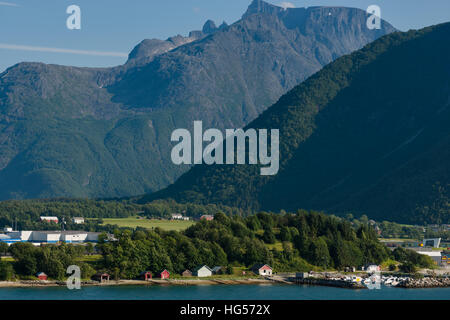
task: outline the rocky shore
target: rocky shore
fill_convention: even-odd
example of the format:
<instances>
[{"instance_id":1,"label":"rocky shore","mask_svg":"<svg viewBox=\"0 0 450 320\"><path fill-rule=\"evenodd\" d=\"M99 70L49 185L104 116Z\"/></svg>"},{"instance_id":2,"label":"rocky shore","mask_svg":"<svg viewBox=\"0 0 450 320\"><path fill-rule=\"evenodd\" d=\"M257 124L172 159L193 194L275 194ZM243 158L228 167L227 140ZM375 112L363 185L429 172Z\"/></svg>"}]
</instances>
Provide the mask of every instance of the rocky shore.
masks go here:
<instances>
[{"instance_id":1,"label":"rocky shore","mask_svg":"<svg viewBox=\"0 0 450 320\"><path fill-rule=\"evenodd\" d=\"M270 278L246 278L224 279L219 278L191 279L180 279L182 278L160 280L162 279L152 279L147 281L141 280L112 280L103 282L93 281L82 281L80 286L114 286L137 285L165 285L184 286L207 285L246 285L265 284L269 285L274 284L297 284L346 288L351 289L364 289L368 288L363 283L351 282L337 279L317 278L312 278L298 279L290 277L286 278L274 276ZM429 288L450 287L450 278L426 277L419 279L408 277L394 286L400 288ZM67 285L65 281L53 281L23 280L17 281L0 281L0 288L16 288L39 287L55 287L59 286L64 287Z\"/></svg>"},{"instance_id":2,"label":"rocky shore","mask_svg":"<svg viewBox=\"0 0 450 320\"><path fill-rule=\"evenodd\" d=\"M335 287L351 289L366 289L368 288L364 285L360 283L340 280L324 279L307 278L305 279L294 279L293 281L297 284L311 285L324 286Z\"/></svg>"},{"instance_id":3,"label":"rocky shore","mask_svg":"<svg viewBox=\"0 0 450 320\"><path fill-rule=\"evenodd\" d=\"M450 278L438 278L424 277L426 278L418 279L408 278L405 280L400 282L396 287L407 288L429 288L446 287L450 287Z\"/></svg>"}]
</instances>

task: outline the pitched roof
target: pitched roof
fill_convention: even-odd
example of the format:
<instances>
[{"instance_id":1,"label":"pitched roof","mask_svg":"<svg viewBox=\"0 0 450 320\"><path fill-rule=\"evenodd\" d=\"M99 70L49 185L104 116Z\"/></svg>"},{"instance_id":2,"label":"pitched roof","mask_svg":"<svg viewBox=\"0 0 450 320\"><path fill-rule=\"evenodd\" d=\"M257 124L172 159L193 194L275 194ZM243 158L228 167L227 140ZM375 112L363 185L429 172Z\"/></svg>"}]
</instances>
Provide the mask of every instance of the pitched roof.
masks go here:
<instances>
[{"instance_id":1,"label":"pitched roof","mask_svg":"<svg viewBox=\"0 0 450 320\"><path fill-rule=\"evenodd\" d=\"M225 268L224 266L215 266L211 271L215 272Z\"/></svg>"},{"instance_id":2,"label":"pitched roof","mask_svg":"<svg viewBox=\"0 0 450 320\"><path fill-rule=\"evenodd\" d=\"M152 272L150 271L144 271L139 274L142 275L149 273L152 274Z\"/></svg>"},{"instance_id":3,"label":"pitched roof","mask_svg":"<svg viewBox=\"0 0 450 320\"><path fill-rule=\"evenodd\" d=\"M165 272L169 273L170 275L170 272L166 269L162 270L159 274L161 274Z\"/></svg>"},{"instance_id":4,"label":"pitched roof","mask_svg":"<svg viewBox=\"0 0 450 320\"><path fill-rule=\"evenodd\" d=\"M252 270L258 270L265 266L269 267L270 269L274 269L267 264L255 264L252 268Z\"/></svg>"},{"instance_id":5,"label":"pitched roof","mask_svg":"<svg viewBox=\"0 0 450 320\"><path fill-rule=\"evenodd\" d=\"M207 265L202 265L198 267L193 271L196 272L203 268L204 267L206 267L209 271L213 272L212 271Z\"/></svg>"}]
</instances>

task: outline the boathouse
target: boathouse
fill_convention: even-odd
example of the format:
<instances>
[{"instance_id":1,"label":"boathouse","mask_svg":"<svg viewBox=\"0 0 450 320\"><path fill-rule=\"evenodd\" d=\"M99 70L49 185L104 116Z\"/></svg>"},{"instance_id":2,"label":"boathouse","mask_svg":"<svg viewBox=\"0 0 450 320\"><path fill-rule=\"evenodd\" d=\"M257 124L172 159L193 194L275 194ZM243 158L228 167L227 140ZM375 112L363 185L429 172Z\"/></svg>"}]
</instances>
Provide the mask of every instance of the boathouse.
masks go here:
<instances>
[{"instance_id":1,"label":"boathouse","mask_svg":"<svg viewBox=\"0 0 450 320\"><path fill-rule=\"evenodd\" d=\"M170 278L170 274L168 270L164 269L166 270L164 270L158 274L158 277L160 277L160 279L168 279Z\"/></svg>"},{"instance_id":2,"label":"boathouse","mask_svg":"<svg viewBox=\"0 0 450 320\"><path fill-rule=\"evenodd\" d=\"M252 267L252 270L255 274L264 276L268 276L272 275L273 271L273 270L269 265L265 264L257 264Z\"/></svg>"},{"instance_id":3,"label":"boathouse","mask_svg":"<svg viewBox=\"0 0 450 320\"><path fill-rule=\"evenodd\" d=\"M197 267L193 273L194 276L199 277L207 277L212 276L212 271L208 266L204 265Z\"/></svg>"},{"instance_id":4,"label":"boathouse","mask_svg":"<svg viewBox=\"0 0 450 320\"><path fill-rule=\"evenodd\" d=\"M48 276L43 272L40 272L36 274L36 276L39 280L44 281L48 280Z\"/></svg>"},{"instance_id":5,"label":"boathouse","mask_svg":"<svg viewBox=\"0 0 450 320\"><path fill-rule=\"evenodd\" d=\"M192 277L192 272L190 270L186 269L187 270L183 271L181 275L184 277Z\"/></svg>"},{"instance_id":6,"label":"boathouse","mask_svg":"<svg viewBox=\"0 0 450 320\"><path fill-rule=\"evenodd\" d=\"M152 279L152 273L149 271L145 271L141 273L139 277L141 279L147 281Z\"/></svg>"},{"instance_id":7,"label":"boathouse","mask_svg":"<svg viewBox=\"0 0 450 320\"><path fill-rule=\"evenodd\" d=\"M107 273L102 273L100 272L92 276L92 280L98 281L101 282L106 282L110 280L110 275Z\"/></svg>"}]
</instances>

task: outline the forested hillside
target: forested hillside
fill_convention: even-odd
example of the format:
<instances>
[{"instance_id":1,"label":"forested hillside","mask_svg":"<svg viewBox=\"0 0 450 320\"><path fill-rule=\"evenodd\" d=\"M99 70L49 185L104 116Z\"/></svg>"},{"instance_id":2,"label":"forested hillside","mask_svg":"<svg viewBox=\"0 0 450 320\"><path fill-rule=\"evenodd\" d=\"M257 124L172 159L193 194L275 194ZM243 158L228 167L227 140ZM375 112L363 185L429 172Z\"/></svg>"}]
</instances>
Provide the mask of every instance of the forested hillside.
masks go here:
<instances>
[{"instance_id":1,"label":"forested hillside","mask_svg":"<svg viewBox=\"0 0 450 320\"><path fill-rule=\"evenodd\" d=\"M416 223L450 223L450 92L450 24L447 23L417 31L387 35L356 52L338 59L289 92L246 128L280 129L280 171L275 177L261 177L257 167L249 165L229 166L215 166L198 165L165 190L142 198L140 202L163 198L173 198L181 202L217 203L255 210L296 210L300 208L322 210L335 213L366 214L374 219Z\"/></svg>"}]
</instances>

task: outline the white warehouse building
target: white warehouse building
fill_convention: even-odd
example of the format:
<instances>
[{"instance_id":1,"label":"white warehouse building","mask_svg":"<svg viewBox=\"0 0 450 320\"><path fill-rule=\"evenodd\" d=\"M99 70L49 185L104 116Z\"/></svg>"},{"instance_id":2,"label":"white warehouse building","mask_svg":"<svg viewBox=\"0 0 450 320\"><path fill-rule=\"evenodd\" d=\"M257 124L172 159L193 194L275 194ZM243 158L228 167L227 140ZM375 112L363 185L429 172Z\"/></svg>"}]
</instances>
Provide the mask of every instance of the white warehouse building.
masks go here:
<instances>
[{"instance_id":1,"label":"white warehouse building","mask_svg":"<svg viewBox=\"0 0 450 320\"><path fill-rule=\"evenodd\" d=\"M79 231L13 231L1 235L0 240L1 242L5 242L9 244L20 242L45 243L56 243L60 242L73 243L96 242L98 241L98 237L100 233L93 232Z\"/></svg>"}]
</instances>

